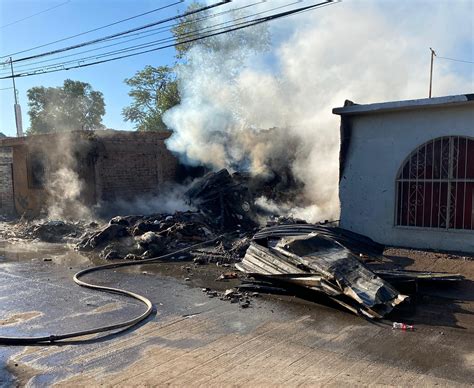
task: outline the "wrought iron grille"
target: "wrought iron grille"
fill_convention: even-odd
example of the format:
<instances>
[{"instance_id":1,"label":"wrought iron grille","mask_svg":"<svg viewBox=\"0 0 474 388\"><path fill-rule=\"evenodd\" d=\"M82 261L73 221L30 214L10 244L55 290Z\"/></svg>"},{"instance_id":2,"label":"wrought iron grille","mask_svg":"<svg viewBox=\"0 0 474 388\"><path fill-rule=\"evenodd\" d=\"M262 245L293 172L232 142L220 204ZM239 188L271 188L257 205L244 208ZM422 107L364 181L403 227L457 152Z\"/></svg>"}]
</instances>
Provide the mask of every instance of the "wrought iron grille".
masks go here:
<instances>
[{"instance_id":1,"label":"wrought iron grille","mask_svg":"<svg viewBox=\"0 0 474 388\"><path fill-rule=\"evenodd\" d=\"M397 199L396 204L396 225L431 228L454 229L474 230L474 138L451 136L434 139L422 145L409 155L402 166L396 180Z\"/></svg>"}]
</instances>

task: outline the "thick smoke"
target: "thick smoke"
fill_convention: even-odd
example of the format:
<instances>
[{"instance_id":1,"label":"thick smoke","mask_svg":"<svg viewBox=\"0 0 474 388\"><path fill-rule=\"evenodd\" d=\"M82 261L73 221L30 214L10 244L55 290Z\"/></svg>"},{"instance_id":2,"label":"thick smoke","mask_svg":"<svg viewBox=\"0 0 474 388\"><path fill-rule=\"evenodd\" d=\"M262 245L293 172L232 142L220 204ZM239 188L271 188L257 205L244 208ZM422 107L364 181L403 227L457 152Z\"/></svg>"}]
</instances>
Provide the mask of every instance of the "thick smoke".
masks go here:
<instances>
[{"instance_id":1,"label":"thick smoke","mask_svg":"<svg viewBox=\"0 0 474 388\"><path fill-rule=\"evenodd\" d=\"M337 189L338 183L339 118L331 114L332 108L343 104L346 98L361 103L427 97L429 60L428 47L432 46L447 53L468 41L472 30L472 23L468 20L473 11L471 2L457 2L455 7L449 2L403 3L387 1L381 2L352 2L348 1L272 23L270 31L273 38L270 53L256 53L262 44L262 30L248 29L237 40L233 33L214 38L213 50L197 45L190 50L188 63L179 68L181 104L165 114L165 123L175 131L168 144L171 149L185 156L187 162L205 163L215 168L248 169L252 174L271 173L275 166L289 164L294 176L304 183L304 198L289 204L279 204L279 208L287 213L313 221L338 218L339 208ZM473 87L468 74L452 73L446 63L438 62L434 79L434 95L464 93ZM253 9L257 12L288 2L271 1ZM272 209L277 205L261 198L260 204ZM270 128L279 128L276 133L262 131Z\"/></svg>"}]
</instances>

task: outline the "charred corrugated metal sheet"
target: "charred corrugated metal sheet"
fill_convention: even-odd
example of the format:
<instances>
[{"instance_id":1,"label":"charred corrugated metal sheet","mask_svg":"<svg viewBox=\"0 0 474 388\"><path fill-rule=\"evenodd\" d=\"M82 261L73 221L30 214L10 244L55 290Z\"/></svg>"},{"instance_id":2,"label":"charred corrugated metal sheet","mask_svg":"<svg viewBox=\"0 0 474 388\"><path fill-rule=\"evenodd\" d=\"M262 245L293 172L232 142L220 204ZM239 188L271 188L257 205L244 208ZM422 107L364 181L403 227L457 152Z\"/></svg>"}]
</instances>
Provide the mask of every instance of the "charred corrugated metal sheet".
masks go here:
<instances>
[{"instance_id":1,"label":"charred corrugated metal sheet","mask_svg":"<svg viewBox=\"0 0 474 388\"><path fill-rule=\"evenodd\" d=\"M280 287L299 286L325 295L333 301L355 313L372 318L381 318L387 314L396 306L408 298L400 292L390 283L397 284L408 282L439 281L458 281L463 279L462 275L456 274L380 269L373 270L360 260L360 256L375 260L383 258L383 246L366 237L341 228L326 225L293 224L268 227L255 234L242 262L236 265L238 269L258 279Z\"/></svg>"},{"instance_id":2,"label":"charred corrugated metal sheet","mask_svg":"<svg viewBox=\"0 0 474 388\"><path fill-rule=\"evenodd\" d=\"M311 227L291 226L285 232L284 228L275 228L276 233L266 230L256 235L254 240L250 246L243 261L238 267L241 271L251 274L263 275L279 282L289 283L305 287L325 294L351 310L373 318L381 318L395 306L407 298L363 265L350 250L334 239L337 233L326 228L322 233L314 231L307 233ZM341 238L346 236L339 234Z\"/></svg>"}]
</instances>

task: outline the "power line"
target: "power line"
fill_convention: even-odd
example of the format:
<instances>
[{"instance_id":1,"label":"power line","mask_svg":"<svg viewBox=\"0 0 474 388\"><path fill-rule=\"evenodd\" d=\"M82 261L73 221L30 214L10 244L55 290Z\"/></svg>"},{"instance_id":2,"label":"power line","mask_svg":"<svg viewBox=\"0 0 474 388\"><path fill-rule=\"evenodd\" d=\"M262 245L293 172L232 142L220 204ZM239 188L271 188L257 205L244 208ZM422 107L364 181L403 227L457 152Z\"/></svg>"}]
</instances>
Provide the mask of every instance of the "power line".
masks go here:
<instances>
[{"instance_id":1,"label":"power line","mask_svg":"<svg viewBox=\"0 0 474 388\"><path fill-rule=\"evenodd\" d=\"M133 19L153 13L176 5L183 2L185 0L180 0L175 2L146 12L117 21L103 26L99 27L83 32L54 41L27 49L6 55L1 57L1 58L15 55L31 51L36 49L41 48L78 37L84 35L122 23Z\"/></svg>"},{"instance_id":2,"label":"power line","mask_svg":"<svg viewBox=\"0 0 474 388\"><path fill-rule=\"evenodd\" d=\"M25 70L20 74L16 74L15 76L24 76L27 74L32 72L37 73L44 73L51 72L51 70L57 70L55 71L65 70L68 64L77 62L81 67L85 67L80 63L92 59L98 59L118 54L155 46L162 43L171 43L175 39L172 37L166 38L130 47L123 48L118 50L99 54L88 57L76 59L69 61L56 63L43 67L44 66L30 68ZM217 24L203 29L194 30L183 36L178 37L182 40L189 38L193 38L196 33L202 33L204 30L207 33L214 33L218 31L222 31L225 27L213 28L214 27L229 23L229 22ZM272 9L260 12L250 16L254 16L270 12L268 11L279 9L284 7L276 7ZM252 20L233 25L235 26L240 26L254 22ZM170 47L176 44L181 44L179 42L163 47L157 47L160 49ZM249 16L237 19L233 20L235 21L248 18ZM331 2L327 2L323 6L332 4ZM287 6L295 4L296 2L285 5ZM70 65L67 69L74 68ZM299 9L294 12L300 12ZM0 77L5 74L4 72Z\"/></svg>"},{"instance_id":3,"label":"power line","mask_svg":"<svg viewBox=\"0 0 474 388\"><path fill-rule=\"evenodd\" d=\"M27 63L16 65L16 69L59 60L60 59L73 57L90 52L101 50L106 48L125 44L125 43L142 39L151 36L157 35L171 31L174 26L179 25L176 23L169 26L161 27L147 31L143 31L128 35L110 39L110 41L118 39L122 39L129 36L133 36L145 34L143 36L131 39L124 40L124 41L103 46L78 52L79 53L70 54L50 59L48 59L31 63ZM237 11L266 2L266 0L259 0L261 1L240 7L233 8L229 10L212 14L195 20L182 23L184 25L190 24L221 16L221 15ZM246 18L260 14L269 12L283 7L276 7L259 13L248 16ZM218 25L228 24L230 22L224 22L210 27L214 27ZM81 61L85 58L79 58L71 62ZM284 7L298 3L298 1L285 6ZM52 65L47 65L46 67L54 66ZM153 31L159 31L157 32L151 32ZM26 70L32 70L31 68ZM238 20L243 18L239 18Z\"/></svg>"},{"instance_id":4,"label":"power line","mask_svg":"<svg viewBox=\"0 0 474 388\"><path fill-rule=\"evenodd\" d=\"M12 87L8 87L6 88L0 88L0 91L5 90L10 90L14 88Z\"/></svg>"},{"instance_id":5,"label":"power line","mask_svg":"<svg viewBox=\"0 0 474 388\"><path fill-rule=\"evenodd\" d=\"M50 65L35 67L24 70L22 74L32 72L43 72L55 68L62 68L71 63L75 63L82 64L79 62L84 62L90 59L98 59L118 54L155 46L161 44L174 42L174 37L169 37L145 43L142 44L124 48L117 50L81 58L63 62L58 62ZM220 23L210 26L192 31L179 37L179 39L191 38L204 32L209 33L220 31L228 27L213 28L228 24L232 22L236 27L254 21L250 20L239 23L234 23L240 20L243 20L270 12L280 9L285 8L300 2L301 1L295 1L295 2L287 4L283 6L276 7L235 19L231 21ZM34 65L34 63L26 65L29 66ZM0 76L8 73L2 73ZM91 52L95 50L87 50Z\"/></svg>"},{"instance_id":6,"label":"power line","mask_svg":"<svg viewBox=\"0 0 474 388\"><path fill-rule=\"evenodd\" d=\"M39 12L26 17L7 24L2 26L0 26L0 29L16 24L25 20L29 19L33 17L44 13L54 9L62 6L70 2L72 0L67 0L67 1Z\"/></svg>"},{"instance_id":7,"label":"power line","mask_svg":"<svg viewBox=\"0 0 474 388\"><path fill-rule=\"evenodd\" d=\"M167 43L172 43L171 47L172 46L183 43L174 43L175 38L171 36L165 38L148 42L143 43L138 45L127 47L116 50L103 53L69 61L56 63L57 64L48 65L47 68L56 67L63 67L68 64L79 62L84 62L91 59L98 59L115 55L127 52L134 51ZM222 30L227 27L220 27L215 29L211 29L212 26L201 29L196 30L181 36L180 39L192 38L194 36L199 36L199 34L205 32L210 33ZM45 68L43 65L38 67L23 70L27 72L38 70ZM250 23L252 21L248 21L234 24L234 26ZM228 24L229 22L217 24L219 25L224 24Z\"/></svg>"},{"instance_id":8,"label":"power line","mask_svg":"<svg viewBox=\"0 0 474 388\"><path fill-rule=\"evenodd\" d=\"M122 48L121 49L98 54L87 57L78 58L68 61L56 63L44 66L34 67L23 70L23 72L40 71L45 68L52 68L63 67L69 63L84 62L90 59L98 59L109 56L126 52L135 51L139 49L156 46L160 44L169 43L173 42L175 38L172 36L161 39L143 43L138 45ZM251 22L253 20L248 20L237 24L236 22L267 13L280 9L285 8L300 2L301 1L295 1L295 2L265 10L257 13L234 19L230 21L219 23L192 31L178 37L180 39L191 38L195 35L216 32L225 29L227 24L232 23L236 26ZM47 60L48 62L68 57L79 55L78 53ZM47 61L40 61L38 62L16 66L18 67L35 65ZM97 49L82 51L82 53L99 50ZM243 7L232 9L235 11L240 9ZM100 49L114 45L110 45L99 48ZM113 44L115 45L125 43L125 42ZM140 38L134 38L133 41ZM204 18L198 19L203 21ZM146 36L154 35L155 34L150 34ZM1 76L7 73L0 74L0 75Z\"/></svg>"},{"instance_id":9,"label":"power line","mask_svg":"<svg viewBox=\"0 0 474 388\"><path fill-rule=\"evenodd\" d=\"M16 63L24 61L38 58L59 53L82 47L100 42L111 38L128 34L132 32L138 31L157 25L161 24L187 16L208 10L217 7L227 4L231 2L231 0L223 0L219 2L211 4L211 5L199 8L195 10L189 11L182 14L164 19L138 27L103 37L78 44L54 50L47 52L34 55L13 60L13 63Z\"/></svg>"},{"instance_id":10,"label":"power line","mask_svg":"<svg viewBox=\"0 0 474 388\"><path fill-rule=\"evenodd\" d=\"M64 70L71 63L77 63L80 65L86 61L92 59L98 59L121 53L140 50L139 49L156 46L161 43L172 42L174 38L172 37L162 39L144 43L139 45L128 47L113 51L98 54L83 58L78 58L68 61L59 62L43 66L30 68L22 70L22 75L33 72L38 73L42 73L49 72L49 70ZM76 56L82 53L100 50L107 47L122 44L129 41L138 39L140 38L130 39L124 42L109 45L98 48L56 58L44 61L36 61L38 62L17 65L16 68L21 67L30 66L41 63L55 61L62 58ZM213 18L220 15L241 10L265 2L265 0L260 0L259 2L240 7L237 7L230 10L209 15L190 22L185 22L186 25L201 20ZM301 2L300 0L280 6L269 9L250 15L236 19L233 19L234 22L238 20L246 19L250 17L264 14L279 9L285 8ZM192 31L185 36L179 38L190 37L194 34L192 33L213 32L218 31L224 28L212 29L215 27L228 24L228 22L216 24L202 29ZM8 73L2 73L0 77L7 74ZM147 34L146 37L155 34ZM164 29L162 27L158 29ZM137 34L143 34L143 32Z\"/></svg>"},{"instance_id":11,"label":"power line","mask_svg":"<svg viewBox=\"0 0 474 388\"><path fill-rule=\"evenodd\" d=\"M240 23L240 26L226 29L222 31L216 32L198 37L175 42L174 43L143 51L137 53L129 54L117 57L74 66L66 67L60 64L61 69L57 69L36 71L33 73L25 73L15 74L14 77L21 77L54 72L79 68L86 67L99 64L126 58L172 47L178 44L184 44L201 40L214 36L220 35L253 26L287 16L298 13L306 12L312 9L326 6L336 3L332 0L326 0L324 2L273 15L254 20L250 22ZM5 79L13 77L11 75L6 77L0 77L0 79ZM131 51L130 49L126 49L121 52L127 51ZM103 56L108 56L113 54L105 55Z\"/></svg>"},{"instance_id":12,"label":"power line","mask_svg":"<svg viewBox=\"0 0 474 388\"><path fill-rule=\"evenodd\" d=\"M458 62L466 63L470 64L474 64L474 61L470 61L464 60L456 59L445 57L443 57L436 55L436 58L441 59L453 61Z\"/></svg>"},{"instance_id":13,"label":"power line","mask_svg":"<svg viewBox=\"0 0 474 388\"><path fill-rule=\"evenodd\" d=\"M216 32L209 34L176 42L155 48L146 50L136 53L128 54L116 57L79 65L46 71L42 71L41 74L86 67L122 59L156 51L172 47L178 44L184 44L202 40L211 37L220 35L265 23L295 14L304 12L337 3L332 0L327 0L323 2L279 13L256 19L243 25L226 29L222 31ZM13 76L16 77L35 76L38 73L21 73ZM2 79L12 78L12 76L6 76L4 77L0 77Z\"/></svg>"},{"instance_id":14,"label":"power line","mask_svg":"<svg viewBox=\"0 0 474 388\"><path fill-rule=\"evenodd\" d=\"M205 20L209 19L239 10L245 9L265 2L268 0L260 0L255 3L248 4L240 7L233 8L229 10L224 11L215 13L190 21L183 21L179 23L175 23L167 26L158 27L158 28L140 32L127 34L126 36L115 37L106 40L109 41L116 40L147 33L162 30L170 30L169 26L172 27L178 25L184 25L191 24ZM295 2L300 2L305 0L298 0Z\"/></svg>"}]
</instances>

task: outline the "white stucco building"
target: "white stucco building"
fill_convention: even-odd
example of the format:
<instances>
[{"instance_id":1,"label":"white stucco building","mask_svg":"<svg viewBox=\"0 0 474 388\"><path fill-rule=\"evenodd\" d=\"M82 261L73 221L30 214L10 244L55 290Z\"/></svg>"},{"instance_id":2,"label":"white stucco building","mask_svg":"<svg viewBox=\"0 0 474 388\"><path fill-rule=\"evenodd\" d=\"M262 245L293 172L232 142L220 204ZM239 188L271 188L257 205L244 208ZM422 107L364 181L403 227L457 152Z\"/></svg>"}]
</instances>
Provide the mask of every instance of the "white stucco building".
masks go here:
<instances>
[{"instance_id":1,"label":"white stucco building","mask_svg":"<svg viewBox=\"0 0 474 388\"><path fill-rule=\"evenodd\" d=\"M366 235L381 243L389 245L422 248L474 252L474 94L360 105L347 101L344 107L333 109L333 113L341 116L340 183L341 227Z\"/></svg>"}]
</instances>

